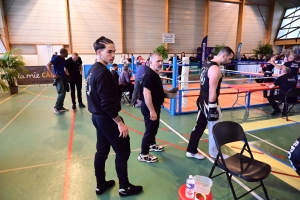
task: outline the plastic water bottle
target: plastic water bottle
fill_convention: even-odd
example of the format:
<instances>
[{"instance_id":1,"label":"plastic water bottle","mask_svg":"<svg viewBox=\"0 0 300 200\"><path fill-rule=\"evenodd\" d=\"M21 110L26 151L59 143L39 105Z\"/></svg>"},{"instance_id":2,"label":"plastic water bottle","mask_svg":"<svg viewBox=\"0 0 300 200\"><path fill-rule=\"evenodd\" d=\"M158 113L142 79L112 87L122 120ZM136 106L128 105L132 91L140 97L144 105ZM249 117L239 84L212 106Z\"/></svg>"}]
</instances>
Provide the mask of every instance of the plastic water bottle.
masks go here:
<instances>
[{"instance_id":1,"label":"plastic water bottle","mask_svg":"<svg viewBox=\"0 0 300 200\"><path fill-rule=\"evenodd\" d=\"M194 177L191 175L189 175L189 177L186 181L186 189L185 194L186 198L191 199L195 198L194 197L194 188L195 184Z\"/></svg>"}]
</instances>

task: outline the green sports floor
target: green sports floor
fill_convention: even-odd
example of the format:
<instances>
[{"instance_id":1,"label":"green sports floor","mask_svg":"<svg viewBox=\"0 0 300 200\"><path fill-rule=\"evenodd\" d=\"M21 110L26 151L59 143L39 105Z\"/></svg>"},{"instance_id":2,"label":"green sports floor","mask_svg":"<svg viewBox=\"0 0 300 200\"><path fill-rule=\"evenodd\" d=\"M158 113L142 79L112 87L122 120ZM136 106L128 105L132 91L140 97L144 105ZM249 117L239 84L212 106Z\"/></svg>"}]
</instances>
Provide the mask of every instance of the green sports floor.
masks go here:
<instances>
[{"instance_id":1,"label":"green sports floor","mask_svg":"<svg viewBox=\"0 0 300 200\"><path fill-rule=\"evenodd\" d=\"M107 179L114 179L117 185L100 196L95 195L95 181L93 163L96 139L95 129L91 122L91 115L86 108L77 110L76 112L70 111L60 115L54 114L52 109L57 96L56 89L52 86L40 85L42 86L20 86L18 95L11 96L6 93L0 93L0 200L72 200L121 199L118 193L118 181L115 170L114 163L115 155L113 151L109 154L106 167ZM199 175L208 176L212 165L212 160L208 157L203 160L190 159L185 156L185 152L190 133L195 124L196 114L192 114L177 116L171 116L162 108L160 127L157 136L157 142L165 146L165 151L153 153L160 159L157 163L141 163L137 159L144 130L143 118L139 108L133 108L123 103L121 114L130 129L131 155L128 164L130 182L144 187L143 193L125 199L166 200L178 199L178 188L184 184L188 175ZM271 199L281 199L296 200L300 198L300 179L291 167L287 158L287 151L291 145L300 135L300 108L298 104L292 111L289 122L280 116L270 117L271 108L269 106L250 108L250 113L247 117L245 109L223 110L223 119L237 122L241 124L246 132L255 158L269 163L272 167L272 174L264 181ZM233 197L225 175L213 179L212 191L214 199L231 200ZM237 179L234 185L238 195L244 193L247 188L257 185ZM207 156L208 147L207 134L204 134L199 143L199 149ZM253 193L248 195L242 199L265 199L261 187ZM227 154L232 154L242 146L237 142L226 147ZM71 108L70 94L66 93L65 108Z\"/></svg>"}]
</instances>

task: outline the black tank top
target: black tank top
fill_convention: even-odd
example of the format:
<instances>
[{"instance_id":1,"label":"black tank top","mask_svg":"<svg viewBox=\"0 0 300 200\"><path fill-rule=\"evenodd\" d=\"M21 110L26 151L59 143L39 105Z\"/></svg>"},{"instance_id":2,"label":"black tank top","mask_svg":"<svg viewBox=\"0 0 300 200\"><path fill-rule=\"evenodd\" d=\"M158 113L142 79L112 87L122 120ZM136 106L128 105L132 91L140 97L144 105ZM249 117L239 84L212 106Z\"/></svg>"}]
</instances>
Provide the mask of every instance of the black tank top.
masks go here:
<instances>
[{"instance_id":1,"label":"black tank top","mask_svg":"<svg viewBox=\"0 0 300 200\"><path fill-rule=\"evenodd\" d=\"M208 61L204 63L201 69L200 80L200 86L201 90L200 92L200 96L207 97L209 97L209 84L208 71L211 66L215 65L219 66L218 65L216 62ZM217 101L220 93L220 88L222 80L222 78L220 78L216 91L217 97L218 98L216 99Z\"/></svg>"},{"instance_id":2,"label":"black tank top","mask_svg":"<svg viewBox=\"0 0 300 200\"><path fill-rule=\"evenodd\" d=\"M267 63L265 67L265 72L268 73L273 73L272 69L273 70L274 69L274 65L273 65L269 63Z\"/></svg>"}]
</instances>

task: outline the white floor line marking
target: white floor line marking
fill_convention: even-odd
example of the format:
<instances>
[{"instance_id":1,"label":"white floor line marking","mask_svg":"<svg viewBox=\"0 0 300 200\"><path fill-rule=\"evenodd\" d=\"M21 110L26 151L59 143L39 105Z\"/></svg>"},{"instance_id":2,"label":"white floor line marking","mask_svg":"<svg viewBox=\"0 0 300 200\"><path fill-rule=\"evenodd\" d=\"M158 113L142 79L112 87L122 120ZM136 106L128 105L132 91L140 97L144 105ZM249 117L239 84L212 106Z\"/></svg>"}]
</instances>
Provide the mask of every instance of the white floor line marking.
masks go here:
<instances>
[{"instance_id":1,"label":"white floor line marking","mask_svg":"<svg viewBox=\"0 0 300 200\"><path fill-rule=\"evenodd\" d=\"M277 146L271 143L256 136L247 132L244 132L247 134L253 137L266 143L274 147L287 153L288 153L288 151Z\"/></svg>"},{"instance_id":2,"label":"white floor line marking","mask_svg":"<svg viewBox=\"0 0 300 200\"><path fill-rule=\"evenodd\" d=\"M48 163L35 165L22 167L9 169L0 171L0 174L3 173L15 171L21 170L30 169L34 168L47 166L57 164L65 163L68 160L63 160L61 161L60 161ZM92 159L95 157L93 156L87 156L89 157L75 158L71 159L72 162L77 161L83 160ZM130 150L133 151L139 151L142 149L133 149L135 150ZM113 152L111 153L108 154L110 155L115 155L115 153Z\"/></svg>"},{"instance_id":3,"label":"white floor line marking","mask_svg":"<svg viewBox=\"0 0 300 200\"><path fill-rule=\"evenodd\" d=\"M166 126L173 132L179 136L181 138L187 143L190 142L179 133L167 124L162 120L160 118L160 122L161 122ZM232 175L232 179L244 188L245 190L250 191L251 189L249 188L241 182L236 178L233 176ZM206 154L199 149L197 148L198 151L203 155L210 161L213 163L214 163L214 160L213 160ZM263 200L263 198L262 198L254 192L252 190L251 194L255 197L260 200Z\"/></svg>"},{"instance_id":4,"label":"white floor line marking","mask_svg":"<svg viewBox=\"0 0 300 200\"><path fill-rule=\"evenodd\" d=\"M31 103L37 98L38 98L38 96L37 96L29 102L24 108L15 115L15 117L14 117L0 130L0 134L15 120ZM46 88L44 88L39 94L39 95L43 92L44 92L45 89L48 89Z\"/></svg>"}]
</instances>

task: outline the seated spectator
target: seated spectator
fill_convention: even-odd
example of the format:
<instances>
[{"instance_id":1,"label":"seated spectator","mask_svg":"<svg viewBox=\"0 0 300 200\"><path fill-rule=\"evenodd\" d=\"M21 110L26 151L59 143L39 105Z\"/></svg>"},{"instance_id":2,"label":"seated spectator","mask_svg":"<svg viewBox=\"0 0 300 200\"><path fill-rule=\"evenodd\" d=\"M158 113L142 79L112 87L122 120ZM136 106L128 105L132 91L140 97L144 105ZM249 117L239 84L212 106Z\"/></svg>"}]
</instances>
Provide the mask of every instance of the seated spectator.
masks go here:
<instances>
[{"instance_id":1,"label":"seated spectator","mask_svg":"<svg viewBox=\"0 0 300 200\"><path fill-rule=\"evenodd\" d=\"M122 54L121 57L119 64L127 64L128 63L128 59L127 61L125 54Z\"/></svg>"},{"instance_id":2,"label":"seated spectator","mask_svg":"<svg viewBox=\"0 0 300 200\"><path fill-rule=\"evenodd\" d=\"M133 93L132 95L131 106L136 107L140 107L141 105L141 101L137 99L139 99L140 85L140 83L145 72L149 67L149 66L144 65L140 65L137 67L137 71L135 76L135 80Z\"/></svg>"},{"instance_id":3,"label":"seated spectator","mask_svg":"<svg viewBox=\"0 0 300 200\"><path fill-rule=\"evenodd\" d=\"M256 61L257 60L258 61L262 61L262 59L261 54L258 54L257 57Z\"/></svg>"},{"instance_id":4,"label":"seated spectator","mask_svg":"<svg viewBox=\"0 0 300 200\"><path fill-rule=\"evenodd\" d=\"M143 57L139 55L136 60L136 62L137 66L142 65L144 63L145 65L145 61Z\"/></svg>"},{"instance_id":5,"label":"seated spectator","mask_svg":"<svg viewBox=\"0 0 300 200\"><path fill-rule=\"evenodd\" d=\"M279 86L279 94L277 95L268 96L267 98L274 111L271 114L271 115L275 115L281 113L281 111L278 106L275 100L281 101L284 100L285 94L291 89L296 88L296 84L297 84L296 80L294 76L290 74L290 68L286 67L282 68L282 75L275 80L273 84L267 86L270 88L274 88L275 86ZM287 99L290 101L297 101L297 98L290 98L292 99ZM284 106L282 114L285 115L285 105Z\"/></svg>"},{"instance_id":6,"label":"seated spectator","mask_svg":"<svg viewBox=\"0 0 300 200\"><path fill-rule=\"evenodd\" d=\"M169 63L168 67L167 65L165 70L168 71L172 71L172 66L173 68L172 61L167 62ZM166 77L172 79L172 73L166 73ZM166 82L169 83L167 82L172 82L172 80L168 80L168 78Z\"/></svg>"},{"instance_id":7,"label":"seated spectator","mask_svg":"<svg viewBox=\"0 0 300 200\"><path fill-rule=\"evenodd\" d=\"M177 57L177 62L178 61L180 60L179 56L176 55L178 54L174 54L174 55L170 57L169 61L172 61L173 63L173 57Z\"/></svg>"},{"instance_id":8,"label":"seated spectator","mask_svg":"<svg viewBox=\"0 0 300 200\"><path fill-rule=\"evenodd\" d=\"M212 59L213 59L213 55L210 53L207 58L206 60L209 61Z\"/></svg>"},{"instance_id":9,"label":"seated spectator","mask_svg":"<svg viewBox=\"0 0 300 200\"><path fill-rule=\"evenodd\" d=\"M122 72L119 77L119 83L121 91L122 92L128 92L126 91L130 92L129 97L130 101L132 99L132 95L134 87L130 79L131 79L131 74L128 69L128 65L126 64L125 63L122 69Z\"/></svg>"},{"instance_id":10,"label":"seated spectator","mask_svg":"<svg viewBox=\"0 0 300 200\"><path fill-rule=\"evenodd\" d=\"M127 62L128 61L127 63L130 64L132 63L132 60L133 54L128 55L130 54L128 54Z\"/></svg>"},{"instance_id":11,"label":"seated spectator","mask_svg":"<svg viewBox=\"0 0 300 200\"><path fill-rule=\"evenodd\" d=\"M193 55L189 57L190 62L198 62L197 57L196 59L195 54L193 54Z\"/></svg>"},{"instance_id":12,"label":"seated spectator","mask_svg":"<svg viewBox=\"0 0 300 200\"><path fill-rule=\"evenodd\" d=\"M247 59L244 53L241 58L241 61L247 61Z\"/></svg>"}]
</instances>

